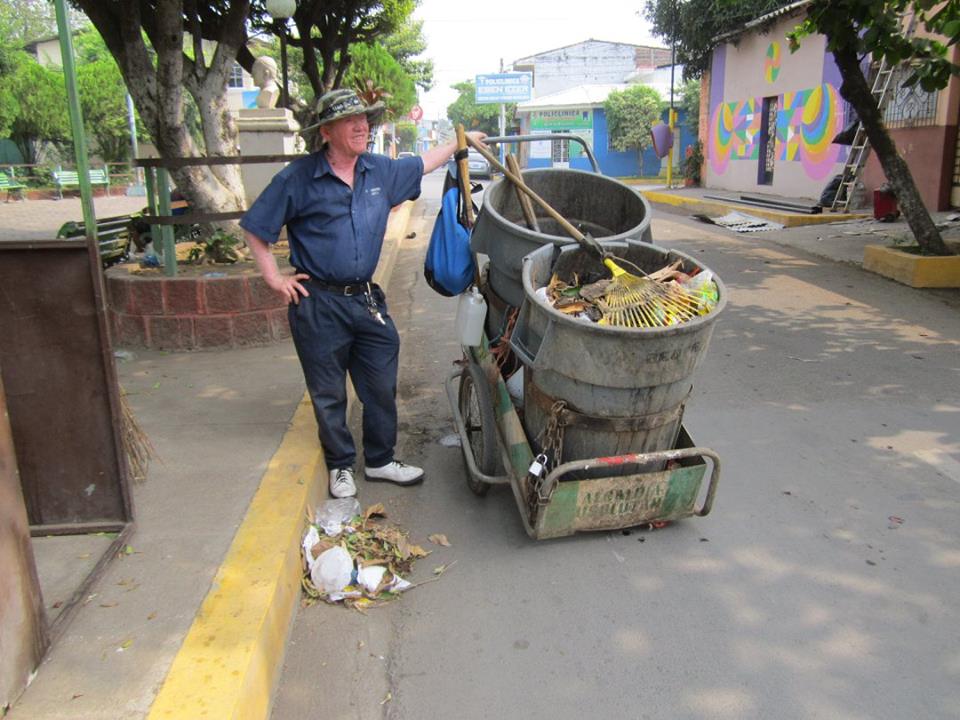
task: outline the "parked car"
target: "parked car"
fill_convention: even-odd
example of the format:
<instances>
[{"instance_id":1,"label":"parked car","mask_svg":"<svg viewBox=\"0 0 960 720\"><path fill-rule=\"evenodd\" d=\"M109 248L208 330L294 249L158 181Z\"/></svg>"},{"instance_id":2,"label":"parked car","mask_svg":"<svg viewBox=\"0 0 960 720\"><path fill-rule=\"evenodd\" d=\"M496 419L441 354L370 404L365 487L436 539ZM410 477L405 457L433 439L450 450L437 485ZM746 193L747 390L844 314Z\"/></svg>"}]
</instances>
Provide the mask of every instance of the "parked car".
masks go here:
<instances>
[{"instance_id":1,"label":"parked car","mask_svg":"<svg viewBox=\"0 0 960 720\"><path fill-rule=\"evenodd\" d=\"M473 180L480 178L492 179L494 172L487 160L479 153L472 149L468 149L468 167L470 178ZM455 160L451 158L447 164L448 171L453 177L457 177L457 165Z\"/></svg>"},{"instance_id":2,"label":"parked car","mask_svg":"<svg viewBox=\"0 0 960 720\"><path fill-rule=\"evenodd\" d=\"M415 155L413 152L405 151L398 153L397 158L398 159L409 157L414 157Z\"/></svg>"},{"instance_id":3,"label":"parked car","mask_svg":"<svg viewBox=\"0 0 960 720\"><path fill-rule=\"evenodd\" d=\"M471 177L479 177L490 178L492 175L490 164L480 153L472 149L468 149L468 164L469 172Z\"/></svg>"}]
</instances>

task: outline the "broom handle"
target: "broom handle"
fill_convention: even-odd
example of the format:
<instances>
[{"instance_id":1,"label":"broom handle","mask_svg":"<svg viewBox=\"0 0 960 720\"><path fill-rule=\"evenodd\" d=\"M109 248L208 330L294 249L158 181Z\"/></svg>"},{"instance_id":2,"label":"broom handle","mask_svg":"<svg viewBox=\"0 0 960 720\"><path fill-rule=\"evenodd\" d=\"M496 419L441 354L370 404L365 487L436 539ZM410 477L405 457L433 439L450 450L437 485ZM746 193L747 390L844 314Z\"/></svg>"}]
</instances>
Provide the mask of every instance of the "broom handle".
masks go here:
<instances>
[{"instance_id":1,"label":"broom handle","mask_svg":"<svg viewBox=\"0 0 960 720\"><path fill-rule=\"evenodd\" d=\"M585 235L565 219L551 206L537 194L527 186L519 175L512 172L501 164L497 158L488 150L486 146L469 136L465 136L466 142L475 149L494 167L504 174L504 176L511 180L517 188L538 204L548 215L558 222L565 231L586 249L596 253L597 249L591 246Z\"/></svg>"},{"instance_id":2,"label":"broom handle","mask_svg":"<svg viewBox=\"0 0 960 720\"><path fill-rule=\"evenodd\" d=\"M537 232L541 232L536 218L530 198L523 194L521 190L515 184L515 188L518 197L518 201L526 221L528 228ZM510 152L506 157L507 166L516 176L521 176L521 171L516 157Z\"/></svg>"},{"instance_id":3,"label":"broom handle","mask_svg":"<svg viewBox=\"0 0 960 720\"><path fill-rule=\"evenodd\" d=\"M458 175L462 194L466 205L466 217L468 229L472 229L474 222L473 207L470 184L468 158L464 157L458 160L457 159ZM458 151L466 150L468 138L462 124L458 124L456 128L457 146Z\"/></svg>"}]
</instances>

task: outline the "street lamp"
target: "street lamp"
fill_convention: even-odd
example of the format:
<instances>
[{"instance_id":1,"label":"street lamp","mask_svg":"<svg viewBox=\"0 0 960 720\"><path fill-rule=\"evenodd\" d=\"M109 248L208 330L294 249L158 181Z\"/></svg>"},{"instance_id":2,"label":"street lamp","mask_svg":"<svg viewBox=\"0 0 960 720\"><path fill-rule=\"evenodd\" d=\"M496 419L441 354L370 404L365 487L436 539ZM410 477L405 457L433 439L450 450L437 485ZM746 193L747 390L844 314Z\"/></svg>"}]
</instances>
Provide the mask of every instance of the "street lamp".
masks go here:
<instances>
[{"instance_id":1,"label":"street lamp","mask_svg":"<svg viewBox=\"0 0 960 720\"><path fill-rule=\"evenodd\" d=\"M268 13L275 22L275 26L279 33L280 39L282 82L280 103L281 107L288 107L288 68L286 46L286 31L287 19L294 15L296 8L296 0L266 0L265 6Z\"/></svg>"}]
</instances>

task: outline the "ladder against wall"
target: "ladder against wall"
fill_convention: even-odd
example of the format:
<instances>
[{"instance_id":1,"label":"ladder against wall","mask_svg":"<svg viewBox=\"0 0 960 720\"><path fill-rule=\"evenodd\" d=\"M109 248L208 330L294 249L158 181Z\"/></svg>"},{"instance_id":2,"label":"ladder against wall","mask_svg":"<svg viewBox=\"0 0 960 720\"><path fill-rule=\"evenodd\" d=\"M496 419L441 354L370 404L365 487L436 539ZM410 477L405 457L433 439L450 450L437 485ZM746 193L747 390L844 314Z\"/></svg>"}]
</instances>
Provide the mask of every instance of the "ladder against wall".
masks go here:
<instances>
[{"instance_id":1,"label":"ladder against wall","mask_svg":"<svg viewBox=\"0 0 960 720\"><path fill-rule=\"evenodd\" d=\"M830 209L836 212L847 212L854 197L856 188L869 156L870 144L861 121L857 126L857 130L842 172L842 177ZM875 100L881 117L883 117L888 105L896 90L896 76L897 64L892 64L885 58L879 63L873 64L876 69L871 85L871 93ZM915 14L910 19L903 37L908 38L913 35L916 23Z\"/></svg>"}]
</instances>

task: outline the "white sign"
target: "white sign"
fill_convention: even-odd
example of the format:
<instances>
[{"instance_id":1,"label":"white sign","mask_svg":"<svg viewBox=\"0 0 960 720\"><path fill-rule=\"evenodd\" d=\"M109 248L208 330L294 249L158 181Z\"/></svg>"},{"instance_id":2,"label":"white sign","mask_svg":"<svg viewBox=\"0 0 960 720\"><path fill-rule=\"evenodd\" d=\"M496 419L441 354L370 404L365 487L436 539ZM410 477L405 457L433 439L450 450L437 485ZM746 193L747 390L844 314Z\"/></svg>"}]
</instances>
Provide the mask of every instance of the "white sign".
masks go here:
<instances>
[{"instance_id":1,"label":"white sign","mask_svg":"<svg viewBox=\"0 0 960 720\"><path fill-rule=\"evenodd\" d=\"M552 141L548 139L545 141L534 141L530 143L529 157L539 159L551 159L552 155ZM550 131L535 130L530 134L539 135L543 135L549 138Z\"/></svg>"},{"instance_id":2,"label":"white sign","mask_svg":"<svg viewBox=\"0 0 960 720\"><path fill-rule=\"evenodd\" d=\"M508 73L476 75L475 103L480 104L495 104L520 102L528 100L532 97L532 72L512 72Z\"/></svg>"}]
</instances>

